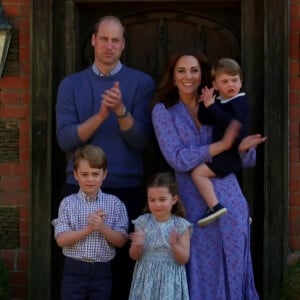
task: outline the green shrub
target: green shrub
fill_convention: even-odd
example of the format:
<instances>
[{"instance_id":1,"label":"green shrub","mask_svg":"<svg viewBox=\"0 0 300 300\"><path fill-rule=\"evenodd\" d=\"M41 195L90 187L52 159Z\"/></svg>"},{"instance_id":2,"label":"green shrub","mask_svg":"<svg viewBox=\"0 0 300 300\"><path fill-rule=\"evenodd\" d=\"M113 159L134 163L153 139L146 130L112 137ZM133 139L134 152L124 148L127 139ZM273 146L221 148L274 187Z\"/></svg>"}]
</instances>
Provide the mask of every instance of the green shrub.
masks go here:
<instances>
[{"instance_id":1,"label":"green shrub","mask_svg":"<svg viewBox=\"0 0 300 300\"><path fill-rule=\"evenodd\" d=\"M9 283L8 272L6 267L2 261L0 259L0 299L3 300L9 300Z\"/></svg>"},{"instance_id":2,"label":"green shrub","mask_svg":"<svg viewBox=\"0 0 300 300\"><path fill-rule=\"evenodd\" d=\"M283 281L282 290L281 300L299 300L300 298L300 260L297 261L297 262L287 266L285 272Z\"/></svg>"}]
</instances>

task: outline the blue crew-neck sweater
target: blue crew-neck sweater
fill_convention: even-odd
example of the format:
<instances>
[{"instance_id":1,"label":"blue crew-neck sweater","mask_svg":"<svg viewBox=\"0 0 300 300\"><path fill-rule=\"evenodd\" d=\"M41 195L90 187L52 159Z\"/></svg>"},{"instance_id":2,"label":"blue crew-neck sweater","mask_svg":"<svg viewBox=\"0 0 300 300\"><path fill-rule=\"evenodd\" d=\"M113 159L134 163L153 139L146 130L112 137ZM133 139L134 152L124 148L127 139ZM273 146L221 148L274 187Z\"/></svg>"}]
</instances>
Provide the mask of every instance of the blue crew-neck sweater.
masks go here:
<instances>
[{"instance_id":1,"label":"blue crew-neck sweater","mask_svg":"<svg viewBox=\"0 0 300 300\"><path fill-rule=\"evenodd\" d=\"M101 77L94 73L91 67L77 73L68 76L62 80L59 86L57 97L56 112L56 131L58 143L62 150L68 152L67 177L66 183L77 184L73 176L73 171L72 154L77 148L86 144L90 144L100 146L106 154L108 162L108 174L103 184L103 187L112 188L123 188L136 186L141 184L141 179L143 175L143 152L153 133L149 105L155 90L154 83L150 76L142 72L123 65L121 69L118 73L108 77ZM121 131L115 114L111 113L107 119L101 124L89 141L83 143L79 138L77 131L77 127L99 111L104 91L111 88L116 81L120 82L120 87L123 102L134 119L134 126L130 129L126 131Z\"/></svg>"}]
</instances>

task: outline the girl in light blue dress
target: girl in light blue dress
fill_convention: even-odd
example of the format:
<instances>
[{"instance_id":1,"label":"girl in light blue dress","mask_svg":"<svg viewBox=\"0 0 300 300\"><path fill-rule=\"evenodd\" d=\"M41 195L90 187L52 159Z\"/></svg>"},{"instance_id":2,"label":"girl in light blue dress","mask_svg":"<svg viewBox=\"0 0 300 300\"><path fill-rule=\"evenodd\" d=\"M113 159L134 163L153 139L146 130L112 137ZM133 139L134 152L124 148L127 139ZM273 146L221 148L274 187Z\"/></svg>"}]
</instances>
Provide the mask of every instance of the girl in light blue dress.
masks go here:
<instances>
[{"instance_id":1,"label":"girl in light blue dress","mask_svg":"<svg viewBox=\"0 0 300 300\"><path fill-rule=\"evenodd\" d=\"M185 266L189 259L190 245L190 241L192 230L192 224L183 218L184 214L183 206L178 195L176 182L174 176L170 173L160 173L155 175L150 179L147 189L148 200L146 213L133 221L135 228L135 232L131 234L132 243L129 251L130 257L136 261L130 292L129 300L189 300L188 290Z\"/></svg>"}]
</instances>

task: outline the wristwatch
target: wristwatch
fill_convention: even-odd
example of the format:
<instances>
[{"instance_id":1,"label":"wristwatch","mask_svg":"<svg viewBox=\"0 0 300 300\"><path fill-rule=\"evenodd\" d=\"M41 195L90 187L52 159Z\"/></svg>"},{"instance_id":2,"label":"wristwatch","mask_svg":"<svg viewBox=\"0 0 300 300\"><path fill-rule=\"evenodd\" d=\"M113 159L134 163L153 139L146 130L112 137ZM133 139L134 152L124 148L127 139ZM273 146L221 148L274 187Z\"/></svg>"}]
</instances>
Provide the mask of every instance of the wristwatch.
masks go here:
<instances>
[{"instance_id":1,"label":"wristwatch","mask_svg":"<svg viewBox=\"0 0 300 300\"><path fill-rule=\"evenodd\" d=\"M121 115L117 115L117 118L120 119L126 117L129 113L129 112L124 104L123 107L122 114Z\"/></svg>"}]
</instances>

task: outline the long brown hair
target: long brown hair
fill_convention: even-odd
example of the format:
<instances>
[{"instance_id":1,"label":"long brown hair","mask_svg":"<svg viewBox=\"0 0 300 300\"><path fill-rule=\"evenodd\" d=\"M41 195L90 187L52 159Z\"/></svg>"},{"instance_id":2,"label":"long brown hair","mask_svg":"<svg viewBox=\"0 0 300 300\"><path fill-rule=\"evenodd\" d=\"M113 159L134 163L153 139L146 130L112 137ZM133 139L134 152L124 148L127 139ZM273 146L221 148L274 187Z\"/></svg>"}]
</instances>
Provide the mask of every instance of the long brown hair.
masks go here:
<instances>
[{"instance_id":1,"label":"long brown hair","mask_svg":"<svg viewBox=\"0 0 300 300\"><path fill-rule=\"evenodd\" d=\"M174 196L178 196L178 198L176 202L172 207L171 213L178 216L183 217L185 217L185 211L182 203L180 198L179 197L178 193L178 189L175 177L171 172L160 172L162 173L157 173L151 176L147 184L147 188L154 187L163 187L167 188L171 195ZM149 208L147 204L144 210L144 213L148 213L150 212Z\"/></svg>"},{"instance_id":2,"label":"long brown hair","mask_svg":"<svg viewBox=\"0 0 300 300\"><path fill-rule=\"evenodd\" d=\"M165 104L166 107L170 107L178 103L179 99L178 87L174 85L174 79L173 79L175 67L179 59L183 56L191 56L195 57L198 61L201 69L201 83L198 89L198 92L200 96L201 89L205 86L211 86L210 73L210 65L207 58L200 52L193 50L185 50L178 53L171 55L166 66L162 79L158 87L153 101L151 105L152 109L155 104L160 102Z\"/></svg>"}]
</instances>

